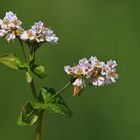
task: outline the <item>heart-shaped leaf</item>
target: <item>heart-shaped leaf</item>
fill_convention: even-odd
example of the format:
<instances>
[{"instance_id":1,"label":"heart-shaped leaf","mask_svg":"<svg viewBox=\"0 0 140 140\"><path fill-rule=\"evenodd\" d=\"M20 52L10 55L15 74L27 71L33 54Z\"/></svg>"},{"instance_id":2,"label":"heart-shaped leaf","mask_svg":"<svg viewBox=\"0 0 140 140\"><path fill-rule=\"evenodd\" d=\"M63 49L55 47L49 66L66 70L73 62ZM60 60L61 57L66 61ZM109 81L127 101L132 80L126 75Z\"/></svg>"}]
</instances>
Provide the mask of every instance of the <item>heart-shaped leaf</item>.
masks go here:
<instances>
[{"instance_id":1,"label":"heart-shaped leaf","mask_svg":"<svg viewBox=\"0 0 140 140\"><path fill-rule=\"evenodd\" d=\"M22 111L18 120L17 124L23 126L31 126L35 124L37 123L35 122L37 122L40 115L41 111L39 104L38 105L36 104L35 106L35 103L29 102L28 101L22 109Z\"/></svg>"},{"instance_id":2,"label":"heart-shaped leaf","mask_svg":"<svg viewBox=\"0 0 140 140\"><path fill-rule=\"evenodd\" d=\"M5 54L0 56L0 63L1 63L11 68L19 70L17 69L28 69L28 65L20 60L17 56L12 53L7 53Z\"/></svg>"},{"instance_id":3,"label":"heart-shaped leaf","mask_svg":"<svg viewBox=\"0 0 140 140\"><path fill-rule=\"evenodd\" d=\"M54 96L56 93L54 93L55 91L51 89L51 91L49 88L49 90L45 88L42 88L41 92L40 93L40 98L42 102L43 100L44 105L43 103L42 109L46 109L49 113L55 113L60 114L67 117L71 117L72 113L70 109L64 101L62 97L59 95L58 95L55 97ZM55 98L51 98L53 97Z\"/></svg>"}]
</instances>

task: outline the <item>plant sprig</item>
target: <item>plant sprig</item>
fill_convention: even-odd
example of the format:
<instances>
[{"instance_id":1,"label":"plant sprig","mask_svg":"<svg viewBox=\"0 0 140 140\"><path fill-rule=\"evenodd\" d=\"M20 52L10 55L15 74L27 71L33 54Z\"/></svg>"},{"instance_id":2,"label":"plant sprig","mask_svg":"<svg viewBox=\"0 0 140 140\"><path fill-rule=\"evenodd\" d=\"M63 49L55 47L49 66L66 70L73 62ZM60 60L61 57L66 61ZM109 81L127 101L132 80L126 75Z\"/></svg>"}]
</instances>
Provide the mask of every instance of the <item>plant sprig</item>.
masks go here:
<instances>
[{"instance_id":1,"label":"plant sprig","mask_svg":"<svg viewBox=\"0 0 140 140\"><path fill-rule=\"evenodd\" d=\"M54 45L58 43L58 38L50 28L50 27L45 24L41 21L36 23L28 30L24 30L21 25L22 23L13 12L9 11L11 12L7 12L4 18L0 20L0 37L6 36L7 43L13 43L15 39L18 39L20 43L21 49L23 53L25 60L23 60L15 54L11 52L6 53L0 56L0 63L4 64L10 68L18 70L24 70L25 72L26 81L29 83L33 97L33 101L32 99L25 103L20 114L17 124L23 126L29 126L36 125L35 140L41 140L41 128L43 115L44 111L48 111L49 113L53 113L62 115L66 117L72 117L72 112L60 94L64 92L71 84L73 87L73 96L80 95L86 86L85 78L87 79L90 85L97 86L101 86L109 84L114 83L118 77L118 75L115 68L117 65L116 61L110 60L105 63L93 56L89 59L85 58L81 59L77 65L69 66L69 65L64 67L65 72L70 76L70 80L63 88L56 92L53 88L44 87L40 89L40 93L37 93L36 86L35 87L33 76L35 75L41 79L45 78L46 74L46 70L44 66L40 64L36 64L35 59L36 53L39 48L45 43L49 43ZM24 44L28 45L29 52L29 56L25 53Z\"/></svg>"}]
</instances>

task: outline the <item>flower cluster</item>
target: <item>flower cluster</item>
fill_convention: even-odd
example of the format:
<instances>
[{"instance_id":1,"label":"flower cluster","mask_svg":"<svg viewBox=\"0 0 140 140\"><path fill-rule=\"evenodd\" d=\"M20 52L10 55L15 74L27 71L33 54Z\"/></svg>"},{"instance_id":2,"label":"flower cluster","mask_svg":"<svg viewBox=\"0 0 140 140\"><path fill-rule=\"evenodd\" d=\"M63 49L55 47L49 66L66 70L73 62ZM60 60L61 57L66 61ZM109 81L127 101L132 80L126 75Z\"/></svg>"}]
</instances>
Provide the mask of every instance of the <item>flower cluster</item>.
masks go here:
<instances>
[{"instance_id":1,"label":"flower cluster","mask_svg":"<svg viewBox=\"0 0 140 140\"><path fill-rule=\"evenodd\" d=\"M117 65L116 61L111 60L106 63L103 62L97 59L97 57L93 57L93 55L89 60L86 58L82 58L84 59L79 60L79 64L72 66L74 67L69 66L69 65L64 67L65 72L72 77L73 80L72 80L74 88L73 94L74 96L80 93L86 85L84 80L85 78L88 79L89 83L92 85L97 86L101 86L113 83L115 83L117 78L118 78L118 74L116 72L116 68L115 68Z\"/></svg>"},{"instance_id":2,"label":"flower cluster","mask_svg":"<svg viewBox=\"0 0 140 140\"><path fill-rule=\"evenodd\" d=\"M51 29L47 27L44 23L40 21L40 22L34 24L31 28L32 29L26 30L28 31L23 31L23 33L22 33L20 38L22 39L20 40L35 42L39 43L48 42L53 44L57 43L58 39Z\"/></svg>"},{"instance_id":3,"label":"flower cluster","mask_svg":"<svg viewBox=\"0 0 140 140\"><path fill-rule=\"evenodd\" d=\"M6 14L4 18L2 19L4 20L0 19L0 37L2 37L6 35L6 38L9 43L12 42L13 42L13 40L17 37L15 36L19 36L22 30L23 30L21 26L22 22L17 18L16 14L14 14L14 13L10 11L11 12L6 12Z\"/></svg>"},{"instance_id":4,"label":"flower cluster","mask_svg":"<svg viewBox=\"0 0 140 140\"><path fill-rule=\"evenodd\" d=\"M48 42L48 43L55 44L58 42L58 38L50 28L48 27L42 22L41 21L34 24L29 30L25 30L21 27L22 23L13 12L9 11L11 12L6 12L6 14L2 21L2 19L0 19L0 37L2 37L6 35L6 38L9 43L13 42L16 37L22 41L30 45L33 44L40 44Z\"/></svg>"}]
</instances>

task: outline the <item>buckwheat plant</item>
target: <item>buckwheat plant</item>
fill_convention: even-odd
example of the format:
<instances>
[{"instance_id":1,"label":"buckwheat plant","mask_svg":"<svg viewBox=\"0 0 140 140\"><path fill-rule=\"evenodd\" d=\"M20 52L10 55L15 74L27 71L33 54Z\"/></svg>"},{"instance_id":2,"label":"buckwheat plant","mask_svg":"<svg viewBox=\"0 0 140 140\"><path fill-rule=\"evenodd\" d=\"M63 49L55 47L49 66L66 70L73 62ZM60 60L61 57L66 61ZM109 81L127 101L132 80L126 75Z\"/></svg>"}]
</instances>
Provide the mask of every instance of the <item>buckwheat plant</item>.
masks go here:
<instances>
[{"instance_id":1,"label":"buckwheat plant","mask_svg":"<svg viewBox=\"0 0 140 140\"><path fill-rule=\"evenodd\" d=\"M50 113L56 113L67 117L71 117L72 113L70 109L64 101L60 94L64 92L70 85L72 85L73 91L72 95L75 96L80 95L86 87L87 84L98 87L115 83L118 76L116 72L116 68L117 64L116 61L110 60L106 63L101 61L96 57L91 56L89 59L85 58L79 60L78 64L74 64L73 66L64 66L64 70L69 77L69 82L61 89L58 92L51 88L44 87L40 89L40 93L37 93L36 87L34 83L33 76L35 75L42 79L46 76L46 70L44 66L39 64L36 64L35 59L36 53L39 48L46 43L46 44L50 44L54 45L58 43L58 37L54 33L49 26L40 21L35 23L30 29L26 30L22 28L22 23L14 13L10 11L11 12L7 12L4 18L0 20L0 37L6 37L7 42L11 44L16 39L18 39L22 49L25 60L22 60L14 54L10 52L0 56L0 62L5 65L11 68L18 70L25 70L26 80L30 85L33 98L25 104L22 108L22 110L18 120L17 124L23 126L29 126L36 125L35 140L41 140L41 129L42 119L44 111L48 111ZM28 46L29 54L23 49L25 49L24 45Z\"/></svg>"}]
</instances>

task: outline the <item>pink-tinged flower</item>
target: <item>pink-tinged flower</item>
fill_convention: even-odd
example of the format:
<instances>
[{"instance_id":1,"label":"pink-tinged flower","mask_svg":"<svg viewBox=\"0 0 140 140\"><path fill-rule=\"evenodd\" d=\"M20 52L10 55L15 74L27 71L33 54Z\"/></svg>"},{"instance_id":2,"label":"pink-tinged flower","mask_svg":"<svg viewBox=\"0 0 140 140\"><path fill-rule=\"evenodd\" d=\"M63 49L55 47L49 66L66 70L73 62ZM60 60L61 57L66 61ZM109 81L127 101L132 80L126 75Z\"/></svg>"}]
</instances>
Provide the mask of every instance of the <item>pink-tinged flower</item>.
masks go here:
<instances>
[{"instance_id":1,"label":"pink-tinged flower","mask_svg":"<svg viewBox=\"0 0 140 140\"><path fill-rule=\"evenodd\" d=\"M33 30L29 30L27 31L22 31L24 32L20 35L20 39L24 41L28 40L32 41L35 40L35 32Z\"/></svg>"},{"instance_id":2,"label":"pink-tinged flower","mask_svg":"<svg viewBox=\"0 0 140 140\"><path fill-rule=\"evenodd\" d=\"M101 74L105 76L106 75L107 75L110 70L110 67L108 65L104 65L101 70Z\"/></svg>"},{"instance_id":3,"label":"pink-tinged flower","mask_svg":"<svg viewBox=\"0 0 140 140\"><path fill-rule=\"evenodd\" d=\"M7 41L9 42L7 43L12 43L16 37L14 33L10 33L6 36Z\"/></svg>"},{"instance_id":4,"label":"pink-tinged flower","mask_svg":"<svg viewBox=\"0 0 140 140\"><path fill-rule=\"evenodd\" d=\"M14 13L10 11L11 12L6 12L5 17L2 19L0 19L0 37L2 37L6 35L8 36L6 38L8 42L13 42L16 37L20 35L20 34L23 30L21 26L22 24L22 23L17 17L15 13L14 15Z\"/></svg>"},{"instance_id":5,"label":"pink-tinged flower","mask_svg":"<svg viewBox=\"0 0 140 140\"><path fill-rule=\"evenodd\" d=\"M35 34L35 40L39 43L40 42L44 42L45 40L45 33L47 29L47 25L46 27L44 23L40 21L40 22L35 23L31 28L31 29Z\"/></svg>"},{"instance_id":6,"label":"pink-tinged flower","mask_svg":"<svg viewBox=\"0 0 140 140\"><path fill-rule=\"evenodd\" d=\"M6 32L5 30L1 29L0 32L0 37L1 37L5 36Z\"/></svg>"},{"instance_id":7,"label":"pink-tinged flower","mask_svg":"<svg viewBox=\"0 0 140 140\"><path fill-rule=\"evenodd\" d=\"M72 79L77 79L73 82L74 88L74 95L75 95L79 94L84 87L85 83L84 81L85 77L93 86L101 86L113 83L115 83L118 78L118 73L117 75L115 67L117 66L117 65L116 61L111 60L107 62L107 64L101 61L95 57L92 56L89 60L85 58L79 60L79 64L72 66L74 67L66 66L64 68L66 73L72 77Z\"/></svg>"},{"instance_id":8,"label":"pink-tinged flower","mask_svg":"<svg viewBox=\"0 0 140 140\"><path fill-rule=\"evenodd\" d=\"M79 95L83 89L85 86L86 88L85 81L83 79L79 78L77 78L73 83L73 87L74 85L73 90L73 96Z\"/></svg>"},{"instance_id":9,"label":"pink-tinged flower","mask_svg":"<svg viewBox=\"0 0 140 140\"><path fill-rule=\"evenodd\" d=\"M64 68L65 72L69 75L72 75L73 73L73 68L68 65L69 66L65 66Z\"/></svg>"},{"instance_id":10,"label":"pink-tinged flower","mask_svg":"<svg viewBox=\"0 0 140 140\"><path fill-rule=\"evenodd\" d=\"M0 25L2 29L8 30L11 31L13 29L22 29L21 25L22 23L17 17L15 13L14 15L14 13L10 11L11 12L6 12L6 14L4 18L2 18L4 19L0 21Z\"/></svg>"},{"instance_id":11,"label":"pink-tinged flower","mask_svg":"<svg viewBox=\"0 0 140 140\"><path fill-rule=\"evenodd\" d=\"M33 41L39 43L43 43L48 42L52 44L54 44L58 42L58 37L56 37L56 36L51 29L47 27L44 23L40 21L40 22L35 23L31 28L31 29L28 30L23 32L20 37L22 39L20 40L27 41Z\"/></svg>"},{"instance_id":12,"label":"pink-tinged flower","mask_svg":"<svg viewBox=\"0 0 140 140\"><path fill-rule=\"evenodd\" d=\"M116 81L117 78L118 80L118 74L116 73L116 69L111 69L108 73L105 78L107 79L105 81L106 83L107 84L115 83Z\"/></svg>"},{"instance_id":13,"label":"pink-tinged flower","mask_svg":"<svg viewBox=\"0 0 140 140\"><path fill-rule=\"evenodd\" d=\"M84 58L79 60L79 64L80 66L84 66L89 65L89 60L88 62L87 58Z\"/></svg>"},{"instance_id":14,"label":"pink-tinged flower","mask_svg":"<svg viewBox=\"0 0 140 140\"><path fill-rule=\"evenodd\" d=\"M46 41L52 44L56 44L57 43L59 39L54 33L51 29L48 29L45 34L45 37Z\"/></svg>"},{"instance_id":15,"label":"pink-tinged flower","mask_svg":"<svg viewBox=\"0 0 140 140\"><path fill-rule=\"evenodd\" d=\"M84 59L79 60L79 68L80 66L83 71L83 76L88 76L88 73L91 72L92 68L91 64L90 64L88 59L86 58L82 58Z\"/></svg>"},{"instance_id":16,"label":"pink-tinged flower","mask_svg":"<svg viewBox=\"0 0 140 140\"><path fill-rule=\"evenodd\" d=\"M105 83L105 78L103 77L99 77L97 78L93 79L95 78L91 79L90 78L90 82L95 86L103 86Z\"/></svg>"},{"instance_id":17,"label":"pink-tinged flower","mask_svg":"<svg viewBox=\"0 0 140 140\"><path fill-rule=\"evenodd\" d=\"M39 21L40 22L36 22L31 28L33 30L39 33L43 32L44 30L45 32L46 27L43 22Z\"/></svg>"},{"instance_id":18,"label":"pink-tinged flower","mask_svg":"<svg viewBox=\"0 0 140 140\"><path fill-rule=\"evenodd\" d=\"M100 61L100 60L97 59L97 57L94 57L92 56L89 61L90 61L92 67L95 68L93 67L101 68L104 64L105 66L105 63Z\"/></svg>"},{"instance_id":19,"label":"pink-tinged flower","mask_svg":"<svg viewBox=\"0 0 140 140\"><path fill-rule=\"evenodd\" d=\"M77 78L73 83L74 86L77 86L83 88L86 86L84 80L80 78Z\"/></svg>"},{"instance_id":20,"label":"pink-tinged flower","mask_svg":"<svg viewBox=\"0 0 140 140\"><path fill-rule=\"evenodd\" d=\"M110 60L111 61L107 61L107 66L111 68L113 68L117 66L117 65L116 61Z\"/></svg>"},{"instance_id":21,"label":"pink-tinged flower","mask_svg":"<svg viewBox=\"0 0 140 140\"><path fill-rule=\"evenodd\" d=\"M80 75L78 76L83 75L84 75L85 70L84 67L80 67L80 65L77 65L73 67L73 71L75 75Z\"/></svg>"}]
</instances>

